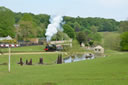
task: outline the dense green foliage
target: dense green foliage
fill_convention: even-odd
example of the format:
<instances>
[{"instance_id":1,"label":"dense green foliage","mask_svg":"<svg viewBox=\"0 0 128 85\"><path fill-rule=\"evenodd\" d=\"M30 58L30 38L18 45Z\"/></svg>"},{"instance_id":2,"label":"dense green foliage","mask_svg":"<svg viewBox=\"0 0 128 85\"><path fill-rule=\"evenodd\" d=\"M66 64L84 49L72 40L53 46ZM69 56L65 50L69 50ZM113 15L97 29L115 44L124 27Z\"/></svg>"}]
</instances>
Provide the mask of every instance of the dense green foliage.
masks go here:
<instances>
[{"instance_id":1,"label":"dense green foliage","mask_svg":"<svg viewBox=\"0 0 128 85\"><path fill-rule=\"evenodd\" d=\"M35 15L31 13L24 13L18 12L20 13L14 13L8 9L4 7L0 7L1 9L0 13L2 17L0 17L0 22L1 20L0 24L2 32L1 30L0 32L4 35L0 35L1 36L5 36L7 35L14 36L14 32L9 32L7 31L5 32L3 29L5 28L8 29L6 28L13 30L11 31L15 31L14 26L12 25L16 24L19 24L20 21L31 21L33 25L34 22L36 26L35 28L38 32L40 31L42 31L35 36L39 37L43 37L48 24L49 24L49 20L50 16L46 14L41 14ZM116 21L112 19L96 18L87 18L75 17L77 18L65 16L64 18L65 24L67 24L73 28L75 32L83 31L83 30L87 29L89 30L91 26L95 26L98 27L97 31L115 31L117 30L119 26L119 22ZM4 25L5 22L2 21L6 21L7 25ZM15 19L15 24L14 22ZM8 34L11 33L13 34ZM6 32L8 32L7 34Z\"/></svg>"},{"instance_id":2,"label":"dense green foliage","mask_svg":"<svg viewBox=\"0 0 128 85\"><path fill-rule=\"evenodd\" d=\"M12 11L4 7L0 7L0 37L4 36L2 37L4 37L9 35L13 37L15 36L15 32L14 23L14 15Z\"/></svg>"},{"instance_id":3,"label":"dense green foliage","mask_svg":"<svg viewBox=\"0 0 128 85\"><path fill-rule=\"evenodd\" d=\"M110 19L98 18L93 18L89 17L87 18L75 17L77 18L69 17L65 16L64 19L64 20L66 23L67 24L68 24L73 27L76 31L87 29L90 29L91 26L96 26L99 28L96 30L101 31L117 31L119 27L119 22L115 21L114 19Z\"/></svg>"},{"instance_id":4,"label":"dense green foliage","mask_svg":"<svg viewBox=\"0 0 128 85\"><path fill-rule=\"evenodd\" d=\"M36 37L37 35L37 29L35 24L32 20L32 16L28 14L24 14L20 21L19 20L19 25L20 25L17 30L17 35L19 40L20 39L24 38L26 40L28 38Z\"/></svg>"},{"instance_id":5,"label":"dense green foliage","mask_svg":"<svg viewBox=\"0 0 128 85\"><path fill-rule=\"evenodd\" d=\"M128 21L121 21L120 23L120 27L119 32L122 32L120 33L124 32L128 32Z\"/></svg>"},{"instance_id":6,"label":"dense green foliage","mask_svg":"<svg viewBox=\"0 0 128 85\"><path fill-rule=\"evenodd\" d=\"M62 40L62 38L69 39L69 37L73 39L77 39L80 42L84 42L82 43L88 44L90 40L94 42L94 44L100 44L101 42L102 37L101 36L98 32L110 32L119 31L120 33L127 32L128 30L128 21L121 21L119 22L113 19L97 18L99 17L94 18L90 17L87 18L77 17L64 16L64 20L65 24L62 24L64 29L63 33L61 33L61 32L55 35L54 34L53 40L57 39L58 40ZM50 16L46 14L40 14L36 15L31 13L24 13L18 12L20 13L15 13L8 9L4 7L0 7L0 37L4 37L9 35L12 37L17 39L18 40L27 40L27 38L32 38L39 37L37 38L45 37L45 35L46 29L49 23L49 20ZM118 37L111 37L114 39L119 39L118 41L120 41L119 35ZM122 40L120 46L123 48L122 45ZM112 41L108 38L108 42L109 40L110 42ZM115 46L114 48L116 47L114 44L111 47ZM115 49L119 49L119 45L118 47ZM109 38L109 35L107 35L108 36ZM114 40L116 41L118 40Z\"/></svg>"},{"instance_id":7,"label":"dense green foliage","mask_svg":"<svg viewBox=\"0 0 128 85\"><path fill-rule=\"evenodd\" d=\"M45 29L47 28L49 16L47 15L39 14L41 15L36 15L29 13L25 13L21 15L21 13L17 13L17 16L15 17L16 23L20 25L18 29L17 27L17 34L18 40L22 39L23 40L22 38L27 38L40 37L44 37L45 33Z\"/></svg>"},{"instance_id":8,"label":"dense green foliage","mask_svg":"<svg viewBox=\"0 0 128 85\"><path fill-rule=\"evenodd\" d=\"M53 41L58 40L69 40L70 38L66 33L62 32L58 31L60 32L56 32L58 33L56 34L52 37L52 40L55 40Z\"/></svg>"},{"instance_id":9,"label":"dense green foliage","mask_svg":"<svg viewBox=\"0 0 128 85\"><path fill-rule=\"evenodd\" d=\"M128 51L128 21L121 21L120 23L120 27L119 31L121 34L121 40L120 44L122 52L123 51Z\"/></svg>"},{"instance_id":10,"label":"dense green foliage","mask_svg":"<svg viewBox=\"0 0 128 85\"><path fill-rule=\"evenodd\" d=\"M101 35L97 32L97 27L96 26L92 26L90 27L90 30L86 29L84 31L80 31L77 33L77 39L81 45L81 43L85 43L85 45L91 45L92 46L94 44L96 45L100 43L102 38ZM91 43L91 44L88 44ZM92 43L94 43L92 44ZM95 42L94 42L95 41Z\"/></svg>"},{"instance_id":11,"label":"dense green foliage","mask_svg":"<svg viewBox=\"0 0 128 85\"><path fill-rule=\"evenodd\" d=\"M67 24L65 24L63 25L64 31L65 34L66 32L69 37L74 39L75 37L75 32L73 28L69 25Z\"/></svg>"},{"instance_id":12,"label":"dense green foliage","mask_svg":"<svg viewBox=\"0 0 128 85\"><path fill-rule=\"evenodd\" d=\"M80 45L81 43L86 41L86 37L85 32L79 31L81 32L77 33L77 40L79 41Z\"/></svg>"},{"instance_id":13,"label":"dense green foliage","mask_svg":"<svg viewBox=\"0 0 128 85\"><path fill-rule=\"evenodd\" d=\"M121 41L120 46L121 44L121 50L126 51L128 51L128 32L125 32L121 34Z\"/></svg>"}]
</instances>

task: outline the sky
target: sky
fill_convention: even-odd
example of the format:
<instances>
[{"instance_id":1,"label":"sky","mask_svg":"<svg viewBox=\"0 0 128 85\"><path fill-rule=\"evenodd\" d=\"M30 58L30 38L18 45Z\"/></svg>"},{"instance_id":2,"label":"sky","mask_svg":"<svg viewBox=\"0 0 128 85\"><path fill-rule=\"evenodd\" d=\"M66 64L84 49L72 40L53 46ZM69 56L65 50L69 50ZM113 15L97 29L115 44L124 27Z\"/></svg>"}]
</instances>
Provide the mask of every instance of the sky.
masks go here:
<instances>
[{"instance_id":1,"label":"sky","mask_svg":"<svg viewBox=\"0 0 128 85\"><path fill-rule=\"evenodd\" d=\"M71 16L76 17L78 16L86 18L87 17L96 17L107 18L111 18L116 20L119 21L128 19L128 0L0 0L0 6L4 6L10 9L15 12L30 12L36 14L45 14L54 15Z\"/></svg>"}]
</instances>

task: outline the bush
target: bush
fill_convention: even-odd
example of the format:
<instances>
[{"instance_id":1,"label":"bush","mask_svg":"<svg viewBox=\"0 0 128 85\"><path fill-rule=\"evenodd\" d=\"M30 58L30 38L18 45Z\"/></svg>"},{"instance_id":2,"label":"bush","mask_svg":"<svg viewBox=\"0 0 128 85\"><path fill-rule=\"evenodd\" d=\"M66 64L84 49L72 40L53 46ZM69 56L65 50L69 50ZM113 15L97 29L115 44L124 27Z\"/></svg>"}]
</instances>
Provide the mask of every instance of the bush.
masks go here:
<instances>
[{"instance_id":1,"label":"bush","mask_svg":"<svg viewBox=\"0 0 128 85\"><path fill-rule=\"evenodd\" d=\"M128 32L125 32L121 34L121 40L120 44L122 52L123 51L128 51Z\"/></svg>"},{"instance_id":2,"label":"bush","mask_svg":"<svg viewBox=\"0 0 128 85\"><path fill-rule=\"evenodd\" d=\"M18 42L15 40L1 40L0 43L5 43L12 44L16 44Z\"/></svg>"}]
</instances>

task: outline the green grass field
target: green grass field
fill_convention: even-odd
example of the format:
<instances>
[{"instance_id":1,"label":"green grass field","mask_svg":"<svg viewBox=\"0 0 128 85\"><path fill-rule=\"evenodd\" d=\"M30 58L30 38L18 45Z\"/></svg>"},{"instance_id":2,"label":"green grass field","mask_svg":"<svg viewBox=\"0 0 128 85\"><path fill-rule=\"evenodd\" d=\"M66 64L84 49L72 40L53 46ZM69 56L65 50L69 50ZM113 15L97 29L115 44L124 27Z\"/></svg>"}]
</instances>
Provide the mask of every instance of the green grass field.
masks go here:
<instances>
[{"instance_id":1,"label":"green grass field","mask_svg":"<svg viewBox=\"0 0 128 85\"><path fill-rule=\"evenodd\" d=\"M56 58L57 58L57 54L52 54L34 55L12 55L11 58L11 72L9 73L7 68L9 67L6 65L0 65L0 85L127 85L128 83L128 53L126 52L118 52L109 50L107 51L106 52L106 57L102 58L97 58L93 60L87 60L73 63L63 64L58 64L60 65L55 64ZM20 57L24 58L23 59L23 60L32 58L33 60L34 65L30 66L25 66L27 65L21 66L15 63L18 63ZM51 65L37 65L39 58L41 57L43 56L45 64L46 63L53 64ZM8 56L5 56L1 55L0 58L0 63L8 62Z\"/></svg>"},{"instance_id":2,"label":"green grass field","mask_svg":"<svg viewBox=\"0 0 128 85\"><path fill-rule=\"evenodd\" d=\"M88 60L71 63L65 64L60 64L58 65L55 63L58 55L58 53L48 54L32 54L12 55L11 58L11 71L9 74L8 69L8 65L0 65L0 85L127 85L128 83L128 52L119 52L111 50L109 49L117 48L116 45L118 45L118 39L117 43L113 42L119 35L118 33L104 32L106 33L101 33L103 37L102 43L105 48L110 50L105 50L105 53L106 57L97 58L93 60ZM42 52L45 46L30 46L28 47L11 48L12 52ZM80 48L78 43L74 41L73 44L74 47L71 49L66 51L68 55L73 54L75 54L77 52L85 52L85 49L81 48ZM30 60L32 57L33 61L33 65L31 66L25 65L21 66L18 64L20 57L22 57L24 62L25 62L26 59ZM0 64L4 63L8 63L8 56L6 55L0 55ZM43 57L45 65L38 65L39 59L39 58ZM8 52L8 51L7 47L6 49L2 49L3 52Z\"/></svg>"},{"instance_id":3,"label":"green grass field","mask_svg":"<svg viewBox=\"0 0 128 85\"><path fill-rule=\"evenodd\" d=\"M101 34L102 38L102 43L101 44L105 49L118 50L120 49L120 33L116 32L98 32Z\"/></svg>"},{"instance_id":4,"label":"green grass field","mask_svg":"<svg viewBox=\"0 0 128 85\"><path fill-rule=\"evenodd\" d=\"M45 52L44 49L46 45L45 43L44 45L40 45L30 46L19 47L15 48L11 48L11 52L15 52L13 53L20 52ZM86 50L82 48L81 49L79 43L75 40L73 40L73 46L71 49L68 45L68 48L70 48L70 50L65 49L65 51L72 52L70 53L77 52L83 52ZM7 53L8 52L8 48L0 48L0 52Z\"/></svg>"},{"instance_id":5,"label":"green grass field","mask_svg":"<svg viewBox=\"0 0 128 85\"><path fill-rule=\"evenodd\" d=\"M45 46L43 45L38 45L34 46L26 46L22 47L12 48L11 49L12 52L40 52L44 51ZM0 48L2 52L5 52L3 53L8 52L8 48Z\"/></svg>"}]
</instances>

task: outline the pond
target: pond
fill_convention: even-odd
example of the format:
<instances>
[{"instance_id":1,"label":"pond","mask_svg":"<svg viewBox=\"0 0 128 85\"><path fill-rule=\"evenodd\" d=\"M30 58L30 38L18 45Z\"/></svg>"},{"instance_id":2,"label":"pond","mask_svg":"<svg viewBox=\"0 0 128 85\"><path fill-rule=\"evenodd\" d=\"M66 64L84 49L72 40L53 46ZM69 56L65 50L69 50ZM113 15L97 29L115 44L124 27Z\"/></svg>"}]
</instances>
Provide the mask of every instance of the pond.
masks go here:
<instances>
[{"instance_id":1,"label":"pond","mask_svg":"<svg viewBox=\"0 0 128 85\"><path fill-rule=\"evenodd\" d=\"M74 56L70 56L68 57L63 59L64 64L65 63L68 63L80 61L93 59L95 58L94 54L86 54L80 55L82 54L78 54Z\"/></svg>"}]
</instances>

